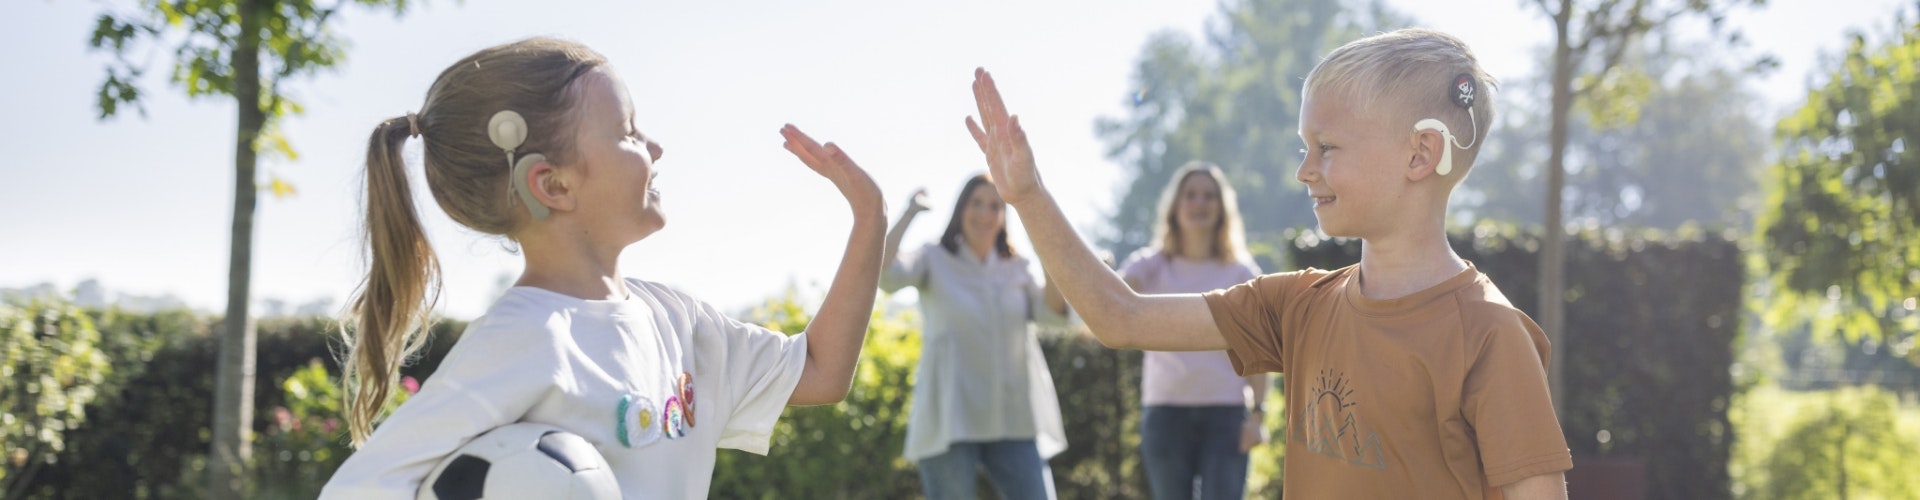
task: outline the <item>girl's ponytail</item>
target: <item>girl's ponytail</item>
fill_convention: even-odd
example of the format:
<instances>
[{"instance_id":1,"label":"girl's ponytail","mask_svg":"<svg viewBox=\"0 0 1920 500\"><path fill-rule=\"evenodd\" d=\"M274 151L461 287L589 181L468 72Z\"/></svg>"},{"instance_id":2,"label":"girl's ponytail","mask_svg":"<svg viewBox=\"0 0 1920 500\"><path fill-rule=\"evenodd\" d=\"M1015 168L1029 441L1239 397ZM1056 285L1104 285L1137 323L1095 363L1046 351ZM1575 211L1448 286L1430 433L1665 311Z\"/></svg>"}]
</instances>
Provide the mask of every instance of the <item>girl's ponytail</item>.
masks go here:
<instances>
[{"instance_id":1,"label":"girl's ponytail","mask_svg":"<svg viewBox=\"0 0 1920 500\"><path fill-rule=\"evenodd\" d=\"M342 363L347 404L346 413L352 443L357 447L370 436L373 421L391 395L400 365L424 343L440 288L440 266L428 241L414 203L402 151L405 142L417 129L412 116L388 119L375 129L369 141L367 161L364 236L369 251L368 274L350 303L357 325L345 334L347 359Z\"/></svg>"}]
</instances>

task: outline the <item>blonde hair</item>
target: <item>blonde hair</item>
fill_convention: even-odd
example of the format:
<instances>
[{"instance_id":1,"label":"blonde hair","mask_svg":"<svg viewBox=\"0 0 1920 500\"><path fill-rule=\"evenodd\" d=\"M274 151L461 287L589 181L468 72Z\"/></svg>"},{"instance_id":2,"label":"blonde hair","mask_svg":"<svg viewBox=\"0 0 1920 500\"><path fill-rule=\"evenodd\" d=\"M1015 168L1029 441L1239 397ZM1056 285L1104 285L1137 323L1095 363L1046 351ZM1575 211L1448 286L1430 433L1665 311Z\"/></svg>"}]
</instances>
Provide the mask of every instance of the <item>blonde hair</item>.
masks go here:
<instances>
[{"instance_id":1,"label":"blonde hair","mask_svg":"<svg viewBox=\"0 0 1920 500\"><path fill-rule=\"evenodd\" d=\"M1183 248L1176 205L1181 191L1189 180L1197 176L1208 176L1219 188L1220 217L1212 229L1213 248L1210 257L1224 263L1239 262L1246 257L1244 230L1237 203L1237 194L1218 165L1201 161L1191 161L1175 171L1164 190L1158 205L1158 214L1154 230L1154 240L1159 251L1169 257L1183 255Z\"/></svg>"},{"instance_id":2,"label":"blonde hair","mask_svg":"<svg viewBox=\"0 0 1920 500\"><path fill-rule=\"evenodd\" d=\"M1307 76L1303 93L1309 97L1323 91L1339 92L1352 102L1358 115L1380 117L1373 113L1375 106L1387 106L1383 113L1390 123L1400 119L1411 133L1415 120L1435 117L1448 125L1463 144L1477 143L1490 129L1495 115L1494 96L1499 83L1480 66L1472 51L1464 42L1449 34L1429 29L1402 29L1353 41L1330 52ZM1478 84L1472 105L1472 115L1453 102L1454 78L1462 74L1470 75ZM1469 169L1479 147L1462 151L1468 161L1461 162Z\"/></svg>"},{"instance_id":3,"label":"blonde hair","mask_svg":"<svg viewBox=\"0 0 1920 500\"><path fill-rule=\"evenodd\" d=\"M387 119L378 124L368 140L364 233L370 268L350 303L353 328L342 332L347 356L342 362L347 420L352 443L357 447L369 437L373 422L392 393L400 366L424 344L440 289L440 266L421 226L401 153L407 138L420 136L425 177L435 201L454 221L482 233L506 236L528 218L508 194L510 168L505 151L494 144L487 134L489 119L497 111L514 110L527 120L528 136L516 153L542 153L554 164L565 164L574 153L575 112L581 97L573 82L586 73L605 64L605 58L581 44L550 38L535 38L485 49L463 58L443 71L431 86L418 114Z\"/></svg>"}]
</instances>

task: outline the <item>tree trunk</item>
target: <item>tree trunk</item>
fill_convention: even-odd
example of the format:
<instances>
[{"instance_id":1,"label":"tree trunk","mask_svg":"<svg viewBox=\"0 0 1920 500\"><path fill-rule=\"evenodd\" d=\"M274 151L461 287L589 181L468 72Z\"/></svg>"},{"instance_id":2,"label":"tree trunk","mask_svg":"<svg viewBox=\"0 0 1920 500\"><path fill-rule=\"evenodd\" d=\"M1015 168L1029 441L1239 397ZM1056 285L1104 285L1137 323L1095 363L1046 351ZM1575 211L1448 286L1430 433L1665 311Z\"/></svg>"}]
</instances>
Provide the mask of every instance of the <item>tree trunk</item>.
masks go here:
<instances>
[{"instance_id":1,"label":"tree trunk","mask_svg":"<svg viewBox=\"0 0 1920 500\"><path fill-rule=\"evenodd\" d=\"M1572 96L1573 57L1569 29L1572 12L1571 0L1561 0L1558 13L1553 13L1557 40L1554 52L1551 98L1550 156L1547 167L1546 209L1538 285L1539 323L1552 346L1548 374L1550 390L1557 416L1565 414L1564 369L1566 363L1564 347L1564 304L1565 234L1562 221L1562 193L1565 180L1564 164Z\"/></svg>"},{"instance_id":2,"label":"tree trunk","mask_svg":"<svg viewBox=\"0 0 1920 500\"><path fill-rule=\"evenodd\" d=\"M249 314L251 257L257 191L255 142L264 124L265 114L261 107L261 85L259 57L261 2L243 1L239 7L240 33L232 56L238 117L235 157L235 192L231 236L228 300L220 341L209 470L208 495L214 499L237 499L242 495L246 469L249 462L254 388L256 334Z\"/></svg>"}]
</instances>

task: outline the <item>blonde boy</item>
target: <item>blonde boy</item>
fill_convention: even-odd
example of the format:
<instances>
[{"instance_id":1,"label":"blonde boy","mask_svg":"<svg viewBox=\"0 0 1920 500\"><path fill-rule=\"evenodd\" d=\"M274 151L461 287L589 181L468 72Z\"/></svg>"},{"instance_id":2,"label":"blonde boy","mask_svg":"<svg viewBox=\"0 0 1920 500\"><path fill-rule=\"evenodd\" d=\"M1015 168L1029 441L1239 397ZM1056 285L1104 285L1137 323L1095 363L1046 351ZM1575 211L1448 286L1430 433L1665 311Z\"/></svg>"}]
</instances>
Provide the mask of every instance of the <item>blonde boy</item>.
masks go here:
<instances>
[{"instance_id":1,"label":"blonde boy","mask_svg":"<svg viewBox=\"0 0 1920 500\"><path fill-rule=\"evenodd\" d=\"M1537 324L1515 308L1486 277L1451 251L1443 230L1448 195L1471 168L1477 147L1493 119L1492 82L1463 42L1431 30L1403 30L1354 41L1334 51L1306 78L1299 132L1307 148L1296 178L1306 185L1324 233L1363 240L1361 263L1333 271L1312 269L1264 276L1228 289L1197 295L1137 295L1102 264L1075 233L1040 179L1018 118L1008 114L990 75L977 69L974 88L984 128L969 118L968 126L985 152L1002 197L1019 212L1045 269L1100 340L1111 347L1147 350L1228 350L1237 372L1286 372L1286 498L1565 498L1563 473L1573 466L1547 390L1548 344Z\"/></svg>"}]
</instances>

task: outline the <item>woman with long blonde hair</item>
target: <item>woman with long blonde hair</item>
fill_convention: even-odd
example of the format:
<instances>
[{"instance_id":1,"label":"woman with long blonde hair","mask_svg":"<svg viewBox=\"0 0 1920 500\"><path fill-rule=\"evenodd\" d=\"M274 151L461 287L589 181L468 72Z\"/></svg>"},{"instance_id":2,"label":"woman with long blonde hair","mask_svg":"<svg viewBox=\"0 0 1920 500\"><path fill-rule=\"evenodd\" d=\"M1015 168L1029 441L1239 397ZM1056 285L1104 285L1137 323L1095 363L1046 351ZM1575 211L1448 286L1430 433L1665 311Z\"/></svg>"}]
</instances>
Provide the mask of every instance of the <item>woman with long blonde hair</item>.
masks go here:
<instances>
[{"instance_id":1,"label":"woman with long blonde hair","mask_svg":"<svg viewBox=\"0 0 1920 500\"><path fill-rule=\"evenodd\" d=\"M1244 495L1249 450L1268 438L1263 422L1268 375L1238 376L1224 351L1174 352L1145 352L1142 385L1142 452L1153 497L1162 500L1179 498L1238 499ZM1124 280L1137 292L1150 294L1207 292L1245 282L1261 274L1248 257L1235 192L1218 166L1203 162L1192 162L1176 170L1162 195L1154 230L1154 245L1135 254L1120 268Z\"/></svg>"}]
</instances>

